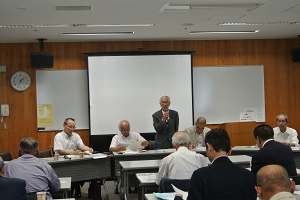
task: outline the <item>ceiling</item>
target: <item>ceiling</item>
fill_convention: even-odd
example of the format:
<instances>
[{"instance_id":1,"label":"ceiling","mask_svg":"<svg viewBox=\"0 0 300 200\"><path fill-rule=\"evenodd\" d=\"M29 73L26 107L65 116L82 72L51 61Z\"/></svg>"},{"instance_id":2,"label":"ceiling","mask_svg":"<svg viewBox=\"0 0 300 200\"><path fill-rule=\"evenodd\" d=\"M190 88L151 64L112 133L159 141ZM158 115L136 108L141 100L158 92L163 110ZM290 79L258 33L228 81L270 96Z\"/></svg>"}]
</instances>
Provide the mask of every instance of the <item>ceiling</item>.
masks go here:
<instances>
[{"instance_id":1,"label":"ceiling","mask_svg":"<svg viewBox=\"0 0 300 200\"><path fill-rule=\"evenodd\" d=\"M255 0L188 0L190 1L179 0L66 0L0 0L1 4L0 11L0 26L7 25L29 25L33 26L48 25L69 25L69 27L36 27L0 28L0 43L35 43L37 38L46 38L48 42L84 42L107 41L148 41L153 40L157 41L168 40L224 40L247 39L279 39L296 38L300 33L300 0ZM125 35L70 36L60 34L63 33L94 33L96 32L134 32L133 34ZM232 33L204 34L188 34L192 31L254 31L259 30L257 33L240 33L236 34ZM254 8L248 9L234 9L228 6L233 3L237 4L258 3L259 5ZM115 26L87 27L83 24L96 25L145 24L154 24L154 26L145 26L141 27L127 26ZM223 26L218 24L225 22L269 23L269 25L235 25ZM58 11L56 6L77 6L70 8L73 9L83 8L78 6L91 6L91 10L78 10ZM193 9L204 4L228 4L223 8L215 8ZM165 11L163 12L159 11L169 5L179 9L175 9L171 12ZM187 9L190 5L192 9Z\"/></svg>"}]
</instances>

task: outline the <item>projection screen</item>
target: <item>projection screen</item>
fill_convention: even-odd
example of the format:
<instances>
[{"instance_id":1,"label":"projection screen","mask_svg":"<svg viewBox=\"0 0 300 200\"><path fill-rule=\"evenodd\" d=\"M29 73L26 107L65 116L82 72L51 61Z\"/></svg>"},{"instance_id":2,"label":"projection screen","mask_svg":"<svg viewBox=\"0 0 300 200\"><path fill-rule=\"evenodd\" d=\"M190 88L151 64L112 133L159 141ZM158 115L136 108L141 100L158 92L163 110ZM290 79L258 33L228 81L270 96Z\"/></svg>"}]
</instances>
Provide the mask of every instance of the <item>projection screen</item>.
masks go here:
<instances>
[{"instance_id":1,"label":"projection screen","mask_svg":"<svg viewBox=\"0 0 300 200\"><path fill-rule=\"evenodd\" d=\"M179 52L151 53L128 54L87 54L88 70L89 100L89 109L90 135L116 134L119 133L118 126L120 120L127 119L131 125L131 131L142 133L155 132L153 125L152 114L160 109L159 100L161 96L166 95L171 98L171 104L169 109L176 110L179 114L179 130L183 130L188 127L193 125L193 102L192 79L192 52Z\"/></svg>"}]
</instances>

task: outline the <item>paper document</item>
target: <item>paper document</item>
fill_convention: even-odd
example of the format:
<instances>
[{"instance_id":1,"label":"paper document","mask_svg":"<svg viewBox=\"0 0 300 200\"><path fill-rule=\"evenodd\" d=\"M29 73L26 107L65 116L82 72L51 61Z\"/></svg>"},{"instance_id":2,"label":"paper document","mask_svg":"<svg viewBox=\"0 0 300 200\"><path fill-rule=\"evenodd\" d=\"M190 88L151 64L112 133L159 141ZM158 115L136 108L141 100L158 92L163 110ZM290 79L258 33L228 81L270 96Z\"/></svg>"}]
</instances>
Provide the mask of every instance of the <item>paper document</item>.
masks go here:
<instances>
[{"instance_id":1,"label":"paper document","mask_svg":"<svg viewBox=\"0 0 300 200\"><path fill-rule=\"evenodd\" d=\"M105 154L99 153L97 154L92 154L92 158L95 159L105 158L108 156Z\"/></svg>"},{"instance_id":2,"label":"paper document","mask_svg":"<svg viewBox=\"0 0 300 200\"><path fill-rule=\"evenodd\" d=\"M175 196L175 192L171 193L153 193L156 197L164 200L171 200L172 199L173 200Z\"/></svg>"},{"instance_id":3,"label":"paper document","mask_svg":"<svg viewBox=\"0 0 300 200\"><path fill-rule=\"evenodd\" d=\"M92 155L93 154L89 151L88 150L84 151L84 154Z\"/></svg>"},{"instance_id":4,"label":"paper document","mask_svg":"<svg viewBox=\"0 0 300 200\"><path fill-rule=\"evenodd\" d=\"M140 146L141 148L141 145L142 141L139 141L135 142L129 145L129 148L133 151L137 151Z\"/></svg>"},{"instance_id":5,"label":"paper document","mask_svg":"<svg viewBox=\"0 0 300 200\"><path fill-rule=\"evenodd\" d=\"M188 192L183 191L179 189L172 184L171 184L176 194L182 194L182 199L185 200L187 199L188 193Z\"/></svg>"}]
</instances>

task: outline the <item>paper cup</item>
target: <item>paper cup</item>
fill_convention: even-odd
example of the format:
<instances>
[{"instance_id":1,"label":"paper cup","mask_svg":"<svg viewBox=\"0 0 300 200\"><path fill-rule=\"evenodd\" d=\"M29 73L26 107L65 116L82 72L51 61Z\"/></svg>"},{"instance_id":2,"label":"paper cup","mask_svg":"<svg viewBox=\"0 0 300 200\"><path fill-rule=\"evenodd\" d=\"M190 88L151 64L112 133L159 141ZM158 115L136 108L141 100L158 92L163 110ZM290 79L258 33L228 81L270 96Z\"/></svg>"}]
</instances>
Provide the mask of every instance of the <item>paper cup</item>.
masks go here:
<instances>
[{"instance_id":1,"label":"paper cup","mask_svg":"<svg viewBox=\"0 0 300 200\"><path fill-rule=\"evenodd\" d=\"M38 192L36 194L37 196L37 200L46 200L46 192Z\"/></svg>"},{"instance_id":2,"label":"paper cup","mask_svg":"<svg viewBox=\"0 0 300 200\"><path fill-rule=\"evenodd\" d=\"M79 158L83 158L84 156L84 152L79 152Z\"/></svg>"},{"instance_id":3,"label":"paper cup","mask_svg":"<svg viewBox=\"0 0 300 200\"><path fill-rule=\"evenodd\" d=\"M54 160L56 161L60 160L59 159L60 154L55 154L54 156Z\"/></svg>"},{"instance_id":4,"label":"paper cup","mask_svg":"<svg viewBox=\"0 0 300 200\"><path fill-rule=\"evenodd\" d=\"M138 153L142 153L142 147L138 147Z\"/></svg>"}]
</instances>

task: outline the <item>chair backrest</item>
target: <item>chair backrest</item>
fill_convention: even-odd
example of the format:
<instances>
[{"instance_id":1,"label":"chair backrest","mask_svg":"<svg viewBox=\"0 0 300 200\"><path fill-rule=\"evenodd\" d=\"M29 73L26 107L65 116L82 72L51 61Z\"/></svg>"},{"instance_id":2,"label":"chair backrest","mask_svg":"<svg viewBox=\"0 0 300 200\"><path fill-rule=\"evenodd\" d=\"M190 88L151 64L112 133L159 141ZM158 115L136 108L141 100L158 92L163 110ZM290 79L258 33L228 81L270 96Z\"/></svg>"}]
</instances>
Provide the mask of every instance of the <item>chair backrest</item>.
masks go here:
<instances>
[{"instance_id":1,"label":"chair backrest","mask_svg":"<svg viewBox=\"0 0 300 200\"><path fill-rule=\"evenodd\" d=\"M155 141L149 141L149 150L155 150L156 149L155 146Z\"/></svg>"},{"instance_id":2,"label":"chair backrest","mask_svg":"<svg viewBox=\"0 0 300 200\"><path fill-rule=\"evenodd\" d=\"M290 176L290 178L294 181L296 185L300 185L300 176Z\"/></svg>"},{"instance_id":3,"label":"chair backrest","mask_svg":"<svg viewBox=\"0 0 300 200\"><path fill-rule=\"evenodd\" d=\"M1 158L2 156L3 161L8 161L12 160L12 156L11 156L10 152L2 152L4 153L0 153Z\"/></svg>"},{"instance_id":4,"label":"chair backrest","mask_svg":"<svg viewBox=\"0 0 300 200\"><path fill-rule=\"evenodd\" d=\"M51 151L52 150L42 150L44 151L39 151L39 156L38 157L40 158L53 157Z\"/></svg>"},{"instance_id":5,"label":"chair backrest","mask_svg":"<svg viewBox=\"0 0 300 200\"><path fill-rule=\"evenodd\" d=\"M190 182L190 179L176 179L162 178L159 185L158 192L161 193L171 192L175 192L171 184L172 184L179 189L183 191L188 191Z\"/></svg>"}]
</instances>

